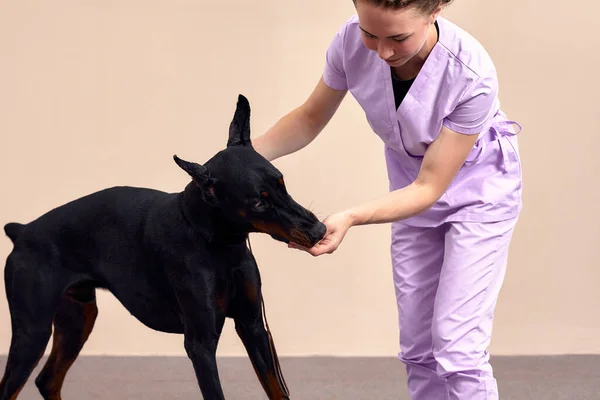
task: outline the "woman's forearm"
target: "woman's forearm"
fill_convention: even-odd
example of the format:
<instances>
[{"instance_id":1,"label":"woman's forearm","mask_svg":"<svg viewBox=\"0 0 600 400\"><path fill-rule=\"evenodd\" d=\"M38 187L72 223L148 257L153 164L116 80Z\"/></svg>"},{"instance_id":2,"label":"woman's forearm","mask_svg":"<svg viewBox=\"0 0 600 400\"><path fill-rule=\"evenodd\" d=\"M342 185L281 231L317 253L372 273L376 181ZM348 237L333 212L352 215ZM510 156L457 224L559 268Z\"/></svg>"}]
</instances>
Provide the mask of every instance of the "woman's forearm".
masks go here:
<instances>
[{"instance_id":1,"label":"woman's forearm","mask_svg":"<svg viewBox=\"0 0 600 400\"><path fill-rule=\"evenodd\" d=\"M353 225L379 224L393 222L405 219L416 215L430 208L439 199L440 195L431 185L420 184L416 182L401 189L393 191L378 199L364 203L360 205L347 210L350 219Z\"/></svg>"},{"instance_id":2,"label":"woman's forearm","mask_svg":"<svg viewBox=\"0 0 600 400\"><path fill-rule=\"evenodd\" d=\"M268 130L260 136L252 140L253 148L265 158L270 161L295 152L303 148L313 141L323 128L323 125L313 121L300 106L287 114L279 120Z\"/></svg>"},{"instance_id":3,"label":"woman's forearm","mask_svg":"<svg viewBox=\"0 0 600 400\"><path fill-rule=\"evenodd\" d=\"M394 191L383 197L348 210L350 219L354 225L360 225L393 222L412 217L429 209L441 198L464 163L466 158L472 149L479 135L466 135L455 132L446 127L442 127L439 135L430 145L426 152L417 178L409 185L401 189Z\"/></svg>"}]
</instances>

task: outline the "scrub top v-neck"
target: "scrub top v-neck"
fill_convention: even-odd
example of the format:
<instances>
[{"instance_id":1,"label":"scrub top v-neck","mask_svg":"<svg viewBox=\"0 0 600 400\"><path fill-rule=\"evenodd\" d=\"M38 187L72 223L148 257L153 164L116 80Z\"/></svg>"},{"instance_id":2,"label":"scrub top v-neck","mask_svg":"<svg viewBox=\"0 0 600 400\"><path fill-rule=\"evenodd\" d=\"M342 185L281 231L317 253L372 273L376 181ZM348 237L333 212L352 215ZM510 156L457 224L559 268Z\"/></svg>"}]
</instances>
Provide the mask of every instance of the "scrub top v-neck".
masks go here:
<instances>
[{"instance_id":1,"label":"scrub top v-neck","mask_svg":"<svg viewBox=\"0 0 600 400\"><path fill-rule=\"evenodd\" d=\"M401 79L397 77L394 73L393 67L390 67L390 72L392 79L392 84L395 101L395 106L397 110L415 80L415 78L405 79ZM439 38L439 26L436 20L435 25L437 32Z\"/></svg>"}]
</instances>

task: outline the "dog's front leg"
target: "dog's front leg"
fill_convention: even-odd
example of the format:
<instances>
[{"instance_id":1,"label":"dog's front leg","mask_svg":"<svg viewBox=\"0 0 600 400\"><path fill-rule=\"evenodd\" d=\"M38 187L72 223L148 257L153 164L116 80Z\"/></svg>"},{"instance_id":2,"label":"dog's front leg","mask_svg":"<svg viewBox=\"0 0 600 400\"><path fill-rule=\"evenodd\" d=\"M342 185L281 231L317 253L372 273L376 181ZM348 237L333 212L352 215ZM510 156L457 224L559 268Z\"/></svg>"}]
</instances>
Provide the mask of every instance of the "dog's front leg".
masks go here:
<instances>
[{"instance_id":1,"label":"dog's front leg","mask_svg":"<svg viewBox=\"0 0 600 400\"><path fill-rule=\"evenodd\" d=\"M185 289L178 289L177 297L184 316L184 344L186 352L193 365L200 390L205 400L223 400L224 396L217 367L216 356L217 345L225 320L225 314L217 305L215 301L214 288L204 282L193 279L187 282Z\"/></svg>"},{"instance_id":2,"label":"dog's front leg","mask_svg":"<svg viewBox=\"0 0 600 400\"><path fill-rule=\"evenodd\" d=\"M242 268L236 271L235 281L236 289L236 295L233 300L231 309L236 331L243 343L256 373L265 392L270 400L289 399L288 391L279 367L279 362L273 341L266 329L263 322L261 283L258 269L255 263L251 262L247 264Z\"/></svg>"},{"instance_id":3,"label":"dog's front leg","mask_svg":"<svg viewBox=\"0 0 600 400\"><path fill-rule=\"evenodd\" d=\"M203 334L199 335L195 333L193 327L186 330L184 342L186 353L192 362L201 392L205 400L223 400L224 396L221 385L216 360L216 350L218 338L213 335L209 335Z\"/></svg>"}]
</instances>

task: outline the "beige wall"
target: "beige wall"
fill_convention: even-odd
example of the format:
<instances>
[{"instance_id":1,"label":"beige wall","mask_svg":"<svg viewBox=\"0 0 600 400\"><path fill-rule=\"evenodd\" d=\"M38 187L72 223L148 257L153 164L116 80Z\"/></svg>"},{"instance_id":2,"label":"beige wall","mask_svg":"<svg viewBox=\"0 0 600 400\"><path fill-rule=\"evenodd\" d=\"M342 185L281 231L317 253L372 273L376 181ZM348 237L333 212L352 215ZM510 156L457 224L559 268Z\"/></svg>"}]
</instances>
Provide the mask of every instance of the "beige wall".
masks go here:
<instances>
[{"instance_id":1,"label":"beige wall","mask_svg":"<svg viewBox=\"0 0 600 400\"><path fill-rule=\"evenodd\" d=\"M223 147L238 92L246 94L252 103L252 134L258 135L308 95L322 71L325 50L334 32L354 10L350 0L188 2L184 1L108 1L100 2L20 0L0 3L0 177L0 222L27 221L68 200L111 185L137 185L177 192L187 183L187 176L171 161L172 153L202 162ZM596 49L600 42L592 27L600 6L591 4L579 8L564 2L539 6L535 0L457 0L444 14L477 36L493 56L500 73L503 109L525 127L521 139L525 186L525 207L514 240L507 279L499 302L492 349L496 354L593 353L600 352L600 313L591 311L600 305L600 220L600 191L598 184L600 129ZM394 355L397 351L396 312L388 250L388 225L354 228L335 255L315 258L255 234L251 240L262 271L269 322L281 355ZM385 193L387 185L380 140L371 132L356 102L349 95L335 118L313 146L275 163L285 173L290 191L300 202L315 208L321 216ZM84 354L184 354L181 337L152 332L133 319L110 294L99 293L99 319ZM11 335L3 284L0 295L0 352L6 353ZM245 354L229 320L218 351L222 355ZM0 240L1 263L12 249L8 239Z\"/></svg>"}]
</instances>

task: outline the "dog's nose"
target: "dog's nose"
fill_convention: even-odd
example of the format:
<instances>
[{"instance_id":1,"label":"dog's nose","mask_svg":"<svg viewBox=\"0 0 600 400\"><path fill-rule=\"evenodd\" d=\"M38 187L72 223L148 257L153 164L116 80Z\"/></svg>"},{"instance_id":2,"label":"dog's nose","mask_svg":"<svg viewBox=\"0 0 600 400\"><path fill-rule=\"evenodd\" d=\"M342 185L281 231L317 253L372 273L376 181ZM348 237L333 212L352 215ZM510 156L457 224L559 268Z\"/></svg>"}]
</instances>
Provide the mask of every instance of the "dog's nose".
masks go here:
<instances>
[{"instance_id":1,"label":"dog's nose","mask_svg":"<svg viewBox=\"0 0 600 400\"><path fill-rule=\"evenodd\" d=\"M326 227L323 223L319 222L316 225L316 229L314 230L314 234L312 238L311 239L316 243L320 241L324 236L326 232Z\"/></svg>"}]
</instances>

